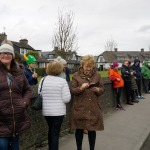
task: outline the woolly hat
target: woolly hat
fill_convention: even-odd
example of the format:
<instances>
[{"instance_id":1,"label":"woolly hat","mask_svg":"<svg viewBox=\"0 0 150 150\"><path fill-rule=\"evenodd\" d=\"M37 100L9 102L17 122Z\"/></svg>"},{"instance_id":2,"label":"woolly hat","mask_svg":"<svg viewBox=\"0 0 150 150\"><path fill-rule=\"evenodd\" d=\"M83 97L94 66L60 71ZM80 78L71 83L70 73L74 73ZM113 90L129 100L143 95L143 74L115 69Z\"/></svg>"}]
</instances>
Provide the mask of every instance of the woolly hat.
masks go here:
<instances>
[{"instance_id":1,"label":"woolly hat","mask_svg":"<svg viewBox=\"0 0 150 150\"><path fill-rule=\"evenodd\" d=\"M114 68L119 66L118 62L113 62L113 68Z\"/></svg>"},{"instance_id":2,"label":"woolly hat","mask_svg":"<svg viewBox=\"0 0 150 150\"><path fill-rule=\"evenodd\" d=\"M36 62L36 60L34 56L32 55L28 55L27 57L25 53L24 55L24 59L25 59L27 64L31 64Z\"/></svg>"},{"instance_id":3,"label":"woolly hat","mask_svg":"<svg viewBox=\"0 0 150 150\"><path fill-rule=\"evenodd\" d=\"M13 46L12 46L8 44L2 44L0 47L0 53L4 52L8 52L12 54L14 59L15 57L15 55Z\"/></svg>"},{"instance_id":4,"label":"woolly hat","mask_svg":"<svg viewBox=\"0 0 150 150\"><path fill-rule=\"evenodd\" d=\"M66 60L62 58L59 56L54 60L61 63L64 65L67 64Z\"/></svg>"}]
</instances>

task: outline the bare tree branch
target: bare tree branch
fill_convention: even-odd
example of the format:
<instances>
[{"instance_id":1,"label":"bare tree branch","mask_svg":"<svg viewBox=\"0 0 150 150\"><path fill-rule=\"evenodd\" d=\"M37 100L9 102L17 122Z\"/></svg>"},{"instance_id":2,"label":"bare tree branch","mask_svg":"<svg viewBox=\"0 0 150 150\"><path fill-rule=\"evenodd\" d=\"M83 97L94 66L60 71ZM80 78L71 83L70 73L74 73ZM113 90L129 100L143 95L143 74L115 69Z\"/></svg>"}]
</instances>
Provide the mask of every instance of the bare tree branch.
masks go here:
<instances>
[{"instance_id":1,"label":"bare tree branch","mask_svg":"<svg viewBox=\"0 0 150 150\"><path fill-rule=\"evenodd\" d=\"M56 25L56 31L55 29L54 34L52 38L52 44L53 48L58 47L58 50L66 52L71 51L77 51L78 47L77 45L78 45L77 35L76 33L76 29L77 28L73 29L74 16L74 13L71 11L67 13L63 14L62 10L61 12L60 10L58 13L58 21Z\"/></svg>"},{"instance_id":2,"label":"bare tree branch","mask_svg":"<svg viewBox=\"0 0 150 150\"><path fill-rule=\"evenodd\" d=\"M118 43L117 45L116 41L114 41L112 37L109 39L108 39L105 45L105 51L112 51L116 48L117 48Z\"/></svg>"}]
</instances>

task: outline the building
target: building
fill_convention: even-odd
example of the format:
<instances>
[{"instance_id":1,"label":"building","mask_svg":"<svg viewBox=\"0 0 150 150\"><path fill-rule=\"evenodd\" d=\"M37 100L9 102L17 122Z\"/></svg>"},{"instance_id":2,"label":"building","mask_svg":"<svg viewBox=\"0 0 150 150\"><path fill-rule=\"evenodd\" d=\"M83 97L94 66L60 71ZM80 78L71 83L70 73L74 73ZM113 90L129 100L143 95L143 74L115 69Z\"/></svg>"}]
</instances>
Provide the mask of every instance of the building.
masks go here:
<instances>
[{"instance_id":1,"label":"building","mask_svg":"<svg viewBox=\"0 0 150 150\"><path fill-rule=\"evenodd\" d=\"M25 61L24 56L23 58L23 54L24 54L31 50L34 51L38 52L40 57L37 59L37 66L38 68L42 68L46 67L47 63L48 63L47 59L43 56L41 52L43 50L37 50L33 48L33 47L28 44L28 40L26 39L21 39L19 42L11 41L13 44L14 49L15 53L15 54L17 57L15 58L24 63ZM7 40L7 35L4 33L0 33L0 46L1 44L4 40Z\"/></svg>"},{"instance_id":2,"label":"building","mask_svg":"<svg viewBox=\"0 0 150 150\"><path fill-rule=\"evenodd\" d=\"M105 51L98 56L97 61L97 65L99 69L100 70L107 69L111 67L112 63L112 62L116 61L119 62L119 67L123 66L122 65L122 63L125 58L129 58L130 59L132 64L133 64L135 58L136 60L136 58L139 59L141 62L141 66L144 60L150 60L150 51L144 51L143 47L140 51L119 51L116 49L113 51Z\"/></svg>"},{"instance_id":3,"label":"building","mask_svg":"<svg viewBox=\"0 0 150 150\"><path fill-rule=\"evenodd\" d=\"M72 71L73 72L77 70L80 64L81 56L77 55L76 52L75 52L70 51L66 53L66 59L65 60L67 61L67 65ZM42 54L48 61L52 61L57 58L58 55L56 54L55 50L52 51L42 52Z\"/></svg>"}]
</instances>

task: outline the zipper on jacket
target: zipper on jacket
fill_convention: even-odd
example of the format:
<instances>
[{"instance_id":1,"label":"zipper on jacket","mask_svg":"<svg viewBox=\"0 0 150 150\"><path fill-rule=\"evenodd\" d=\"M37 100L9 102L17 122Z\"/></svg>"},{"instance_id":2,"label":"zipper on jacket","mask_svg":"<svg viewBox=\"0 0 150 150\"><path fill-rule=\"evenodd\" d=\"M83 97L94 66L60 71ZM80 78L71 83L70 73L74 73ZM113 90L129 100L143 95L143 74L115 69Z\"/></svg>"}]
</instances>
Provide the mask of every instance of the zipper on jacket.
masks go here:
<instances>
[{"instance_id":1,"label":"zipper on jacket","mask_svg":"<svg viewBox=\"0 0 150 150\"><path fill-rule=\"evenodd\" d=\"M11 87L9 91L10 95L10 98L12 107L13 115L13 125L14 127L13 136L15 136L15 123L16 125L15 121L14 110L14 108L12 100L12 92Z\"/></svg>"}]
</instances>

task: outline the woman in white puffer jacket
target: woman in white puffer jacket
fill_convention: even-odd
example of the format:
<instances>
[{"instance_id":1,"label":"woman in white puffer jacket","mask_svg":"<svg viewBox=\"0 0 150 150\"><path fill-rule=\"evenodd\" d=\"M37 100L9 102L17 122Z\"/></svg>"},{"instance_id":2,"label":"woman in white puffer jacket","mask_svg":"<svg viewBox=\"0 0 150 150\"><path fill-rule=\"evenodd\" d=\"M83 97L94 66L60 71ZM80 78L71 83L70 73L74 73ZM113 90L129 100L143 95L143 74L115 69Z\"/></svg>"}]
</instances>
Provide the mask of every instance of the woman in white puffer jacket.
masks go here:
<instances>
[{"instance_id":1,"label":"woman in white puffer jacket","mask_svg":"<svg viewBox=\"0 0 150 150\"><path fill-rule=\"evenodd\" d=\"M42 91L41 92L43 99L42 111L43 115L45 118L49 127L48 136L48 138L49 150L58 150L59 140L59 136L61 125L63 121L64 116L66 113L66 103L68 103L70 101L71 97L70 91L66 80L58 76L63 70L63 65L60 63L56 61L53 61L49 63L46 70L47 74L43 83ZM39 85L38 89L38 93L39 92L43 78L42 78Z\"/></svg>"}]
</instances>

